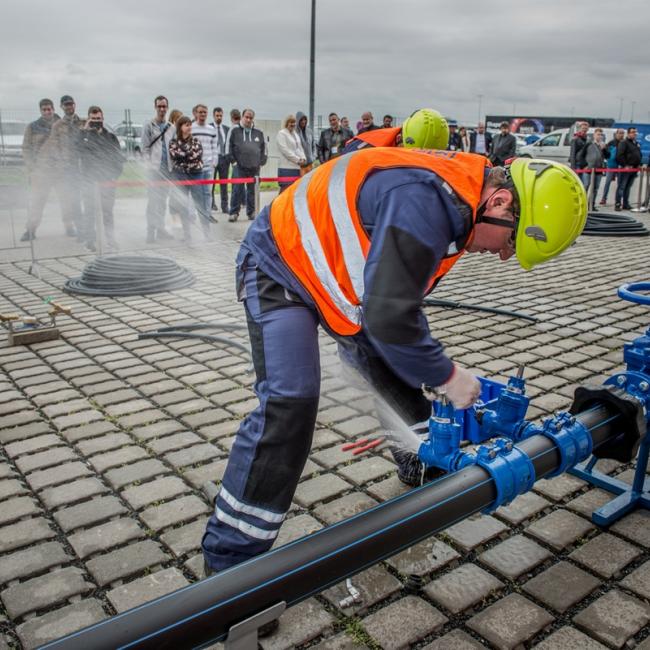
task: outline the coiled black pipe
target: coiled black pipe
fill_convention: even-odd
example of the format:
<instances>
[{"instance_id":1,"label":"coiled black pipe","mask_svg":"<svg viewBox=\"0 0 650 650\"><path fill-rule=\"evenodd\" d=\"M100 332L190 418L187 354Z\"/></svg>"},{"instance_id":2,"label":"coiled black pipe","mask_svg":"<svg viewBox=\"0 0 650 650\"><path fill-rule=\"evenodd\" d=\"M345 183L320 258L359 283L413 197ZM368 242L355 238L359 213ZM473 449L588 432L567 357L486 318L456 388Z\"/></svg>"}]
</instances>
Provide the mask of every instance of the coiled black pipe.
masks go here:
<instances>
[{"instance_id":1,"label":"coiled black pipe","mask_svg":"<svg viewBox=\"0 0 650 650\"><path fill-rule=\"evenodd\" d=\"M120 296L143 295L176 290L189 287L195 282L194 275L187 269L179 266L172 258L124 255L114 255L96 258L87 264L80 277L67 279L63 289L70 293L100 296Z\"/></svg>"},{"instance_id":2,"label":"coiled black pipe","mask_svg":"<svg viewBox=\"0 0 650 650\"><path fill-rule=\"evenodd\" d=\"M650 232L642 223L627 215L597 212L589 212L586 224L582 234L589 236L601 236L616 237L633 236L637 237L644 236L648 236Z\"/></svg>"},{"instance_id":3,"label":"coiled black pipe","mask_svg":"<svg viewBox=\"0 0 650 650\"><path fill-rule=\"evenodd\" d=\"M339 582L492 504L496 496L495 484L489 473L478 465L470 467L413 490L364 512L211 577L44 646L51 650L112 650L116 648L192 648L224 638L233 625L281 601L293 605ZM551 439L542 435L535 435L517 445L532 461L537 479L547 476L560 465L559 451ZM591 431L594 449L618 434L618 414L609 406L597 405L574 417Z\"/></svg>"}]
</instances>

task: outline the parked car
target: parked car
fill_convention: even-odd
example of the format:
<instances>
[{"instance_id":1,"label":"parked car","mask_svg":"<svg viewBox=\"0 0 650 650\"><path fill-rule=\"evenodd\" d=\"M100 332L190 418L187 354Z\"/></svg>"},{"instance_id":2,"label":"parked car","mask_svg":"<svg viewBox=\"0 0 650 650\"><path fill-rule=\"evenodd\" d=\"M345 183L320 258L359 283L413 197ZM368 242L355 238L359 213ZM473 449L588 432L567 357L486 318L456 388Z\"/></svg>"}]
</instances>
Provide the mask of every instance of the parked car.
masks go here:
<instances>
[{"instance_id":1,"label":"parked car","mask_svg":"<svg viewBox=\"0 0 650 650\"><path fill-rule=\"evenodd\" d=\"M520 147L518 155L522 157L537 158L541 158L561 162L565 164L569 164L571 138L573 137L573 130L565 128L556 130L551 132L532 144L525 145ZM605 143L613 138L615 131L613 128L603 128L605 139ZM588 132L588 136L593 136L594 127L591 127Z\"/></svg>"},{"instance_id":2,"label":"parked car","mask_svg":"<svg viewBox=\"0 0 650 650\"><path fill-rule=\"evenodd\" d=\"M141 140L143 125L123 122L113 127L113 131L117 137L122 151L128 156L136 157L141 155Z\"/></svg>"},{"instance_id":3,"label":"parked car","mask_svg":"<svg viewBox=\"0 0 650 650\"><path fill-rule=\"evenodd\" d=\"M27 124L26 122L17 120L3 120L0 123L0 164L17 164L22 163L22 146L24 134Z\"/></svg>"}]
</instances>

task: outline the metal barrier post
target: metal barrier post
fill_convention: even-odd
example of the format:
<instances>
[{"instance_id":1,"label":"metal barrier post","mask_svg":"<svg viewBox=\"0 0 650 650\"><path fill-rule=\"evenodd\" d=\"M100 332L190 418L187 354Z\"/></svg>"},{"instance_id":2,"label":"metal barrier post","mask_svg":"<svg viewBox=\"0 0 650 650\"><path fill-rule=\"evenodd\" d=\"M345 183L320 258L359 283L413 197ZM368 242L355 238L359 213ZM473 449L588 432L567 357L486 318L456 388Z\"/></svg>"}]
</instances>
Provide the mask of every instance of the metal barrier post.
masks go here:
<instances>
[{"instance_id":1,"label":"metal barrier post","mask_svg":"<svg viewBox=\"0 0 650 650\"><path fill-rule=\"evenodd\" d=\"M104 245L103 220L101 200L101 188L99 180L95 185L94 191L95 201L95 227L96 231L97 253L99 257L102 257L104 253Z\"/></svg>"},{"instance_id":2,"label":"metal barrier post","mask_svg":"<svg viewBox=\"0 0 650 650\"><path fill-rule=\"evenodd\" d=\"M643 177L643 169L642 167L639 176L638 190L637 197L637 209L641 209L642 204L641 199L642 195Z\"/></svg>"},{"instance_id":3,"label":"metal barrier post","mask_svg":"<svg viewBox=\"0 0 650 650\"><path fill-rule=\"evenodd\" d=\"M588 195L588 210L594 207L595 201L594 191L595 185L595 168L592 168L590 174L590 181Z\"/></svg>"},{"instance_id":4,"label":"metal barrier post","mask_svg":"<svg viewBox=\"0 0 650 650\"><path fill-rule=\"evenodd\" d=\"M255 199L255 216L259 215L260 207L260 178L257 174L255 177L254 195Z\"/></svg>"}]
</instances>

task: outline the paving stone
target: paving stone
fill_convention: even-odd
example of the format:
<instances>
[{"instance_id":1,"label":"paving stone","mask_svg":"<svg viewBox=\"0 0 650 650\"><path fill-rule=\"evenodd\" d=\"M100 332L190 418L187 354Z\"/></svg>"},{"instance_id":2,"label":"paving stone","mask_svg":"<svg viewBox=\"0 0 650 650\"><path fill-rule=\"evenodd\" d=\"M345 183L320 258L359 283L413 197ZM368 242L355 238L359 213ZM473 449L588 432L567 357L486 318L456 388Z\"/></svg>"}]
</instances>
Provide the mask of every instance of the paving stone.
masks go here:
<instances>
[{"instance_id":1,"label":"paving stone","mask_svg":"<svg viewBox=\"0 0 650 650\"><path fill-rule=\"evenodd\" d=\"M286 610L279 620L279 628L274 634L259 641L263 650L287 650L308 642L321 635L333 625L334 619L315 599L311 598Z\"/></svg>"},{"instance_id":2,"label":"paving stone","mask_svg":"<svg viewBox=\"0 0 650 650\"><path fill-rule=\"evenodd\" d=\"M587 636L574 628L568 627L563 627L543 641L535 646L535 650L606 650L606 647L594 639Z\"/></svg>"},{"instance_id":3,"label":"paving stone","mask_svg":"<svg viewBox=\"0 0 650 650\"><path fill-rule=\"evenodd\" d=\"M30 649L39 647L48 642L62 637L107 618L100 602L94 599L86 599L50 612L40 617L33 618L17 627L17 633L25 648Z\"/></svg>"},{"instance_id":4,"label":"paving stone","mask_svg":"<svg viewBox=\"0 0 650 650\"><path fill-rule=\"evenodd\" d=\"M210 508L200 499L194 495L190 495L176 499L158 506L151 506L140 513L140 517L145 524L150 528L157 531L180 523L189 521L204 513L209 512Z\"/></svg>"},{"instance_id":5,"label":"paving stone","mask_svg":"<svg viewBox=\"0 0 650 650\"><path fill-rule=\"evenodd\" d=\"M349 636L344 631L334 636L324 640L312 647L316 650L367 650L368 647ZM222 649L212 648L208 650L220 650Z\"/></svg>"},{"instance_id":6,"label":"paving stone","mask_svg":"<svg viewBox=\"0 0 650 650\"><path fill-rule=\"evenodd\" d=\"M4 452L12 459L24 454L29 454L56 446L64 444L64 441L58 436L54 434L48 434L4 445Z\"/></svg>"},{"instance_id":7,"label":"paving stone","mask_svg":"<svg viewBox=\"0 0 650 650\"><path fill-rule=\"evenodd\" d=\"M146 441L164 436L181 431L185 428L175 420L162 420L146 425L133 428L130 433L135 437L142 441Z\"/></svg>"},{"instance_id":8,"label":"paving stone","mask_svg":"<svg viewBox=\"0 0 650 650\"><path fill-rule=\"evenodd\" d=\"M99 421L104 419L104 415L100 412L96 410L87 410L68 415L57 417L52 420L57 429L60 431L70 428L87 424L94 421Z\"/></svg>"},{"instance_id":9,"label":"paving stone","mask_svg":"<svg viewBox=\"0 0 650 650\"><path fill-rule=\"evenodd\" d=\"M183 431L181 432L155 439L149 440L147 444L152 451L157 454L163 454L172 451L174 451L195 445L204 441L201 437L190 431Z\"/></svg>"},{"instance_id":10,"label":"paving stone","mask_svg":"<svg viewBox=\"0 0 650 650\"><path fill-rule=\"evenodd\" d=\"M98 472L103 473L108 470L115 467L120 467L148 457L147 451L137 446L128 446L122 448L93 456L89 461Z\"/></svg>"},{"instance_id":11,"label":"paving stone","mask_svg":"<svg viewBox=\"0 0 650 650\"><path fill-rule=\"evenodd\" d=\"M405 485L398 479L396 474L384 480L366 487L366 491L377 500L382 502L408 492L411 488Z\"/></svg>"},{"instance_id":12,"label":"paving stone","mask_svg":"<svg viewBox=\"0 0 650 650\"><path fill-rule=\"evenodd\" d=\"M96 553L144 536L144 532L134 519L122 518L105 523L73 534L68 537L68 541L79 557L83 559Z\"/></svg>"},{"instance_id":13,"label":"paving stone","mask_svg":"<svg viewBox=\"0 0 650 650\"><path fill-rule=\"evenodd\" d=\"M8 429L0 429L0 441L5 447L5 452L7 445L18 442L27 442L35 438L39 438L51 432L51 428L46 422L37 422ZM62 440L58 439L52 445L63 444Z\"/></svg>"},{"instance_id":14,"label":"paving stone","mask_svg":"<svg viewBox=\"0 0 650 650\"><path fill-rule=\"evenodd\" d=\"M168 416L163 411L155 409L151 409L149 410L136 412L129 415L119 417L118 421L121 427L128 430L134 427L151 424L159 420L165 420Z\"/></svg>"},{"instance_id":15,"label":"paving stone","mask_svg":"<svg viewBox=\"0 0 650 650\"><path fill-rule=\"evenodd\" d=\"M322 525L309 514L301 514L284 521L280 529L278 536L273 545L273 549L282 546L321 529Z\"/></svg>"},{"instance_id":16,"label":"paving stone","mask_svg":"<svg viewBox=\"0 0 650 650\"><path fill-rule=\"evenodd\" d=\"M66 461L76 459L75 453L70 449L66 447L56 447L58 448L46 450L42 452L20 457L16 459L16 466L22 473L26 474L33 471L43 469L60 464Z\"/></svg>"},{"instance_id":17,"label":"paving stone","mask_svg":"<svg viewBox=\"0 0 650 650\"><path fill-rule=\"evenodd\" d=\"M453 631L425 646L421 650L479 650L486 647L474 639L469 635L461 630L453 630Z\"/></svg>"},{"instance_id":18,"label":"paving stone","mask_svg":"<svg viewBox=\"0 0 650 650\"><path fill-rule=\"evenodd\" d=\"M609 645L619 648L650 622L650 605L617 590L612 590L607 593L576 615L573 620L575 624L591 636Z\"/></svg>"},{"instance_id":19,"label":"paving stone","mask_svg":"<svg viewBox=\"0 0 650 650\"><path fill-rule=\"evenodd\" d=\"M583 599L595 590L600 584L599 580L582 570L565 561L561 561L530 580L524 585L523 589L538 600L558 612L562 613Z\"/></svg>"},{"instance_id":20,"label":"paving stone","mask_svg":"<svg viewBox=\"0 0 650 650\"><path fill-rule=\"evenodd\" d=\"M177 590L190 584L179 570L175 568L169 568L135 580L129 583L115 588L107 592L106 597L118 613L120 613L154 599Z\"/></svg>"},{"instance_id":21,"label":"paving stone","mask_svg":"<svg viewBox=\"0 0 650 650\"><path fill-rule=\"evenodd\" d=\"M125 467L109 470L104 476L115 489L119 489L137 481L143 481L169 472L163 463L156 459L148 459L131 464Z\"/></svg>"},{"instance_id":22,"label":"paving stone","mask_svg":"<svg viewBox=\"0 0 650 650\"><path fill-rule=\"evenodd\" d=\"M201 489L206 481L212 481L216 483L221 481L225 472L227 463L227 459L223 459L207 464L191 470L184 470L183 477L197 489Z\"/></svg>"},{"instance_id":23,"label":"paving stone","mask_svg":"<svg viewBox=\"0 0 650 650\"><path fill-rule=\"evenodd\" d=\"M192 551L196 551L200 550L202 537L204 533L208 519L206 516L201 518L189 524L171 530L161 536L163 543L173 552L176 557L182 556Z\"/></svg>"},{"instance_id":24,"label":"paving stone","mask_svg":"<svg viewBox=\"0 0 650 650\"><path fill-rule=\"evenodd\" d=\"M498 520L488 515L478 515L466 519L444 530L444 534L466 552L476 548L497 537L508 531L508 527Z\"/></svg>"},{"instance_id":25,"label":"paving stone","mask_svg":"<svg viewBox=\"0 0 650 650\"><path fill-rule=\"evenodd\" d=\"M638 510L622 518L611 527L610 531L618 534L646 548L650 548L650 511L646 510Z\"/></svg>"},{"instance_id":26,"label":"paving stone","mask_svg":"<svg viewBox=\"0 0 650 650\"><path fill-rule=\"evenodd\" d=\"M147 568L166 562L170 557L164 553L158 544L151 540L145 540L94 558L86 563L87 569L101 587L134 574Z\"/></svg>"},{"instance_id":27,"label":"paving stone","mask_svg":"<svg viewBox=\"0 0 650 650\"><path fill-rule=\"evenodd\" d=\"M168 499L190 491L190 488L179 478L175 476L165 476L146 483L128 488L121 493L121 497L126 501L136 510L138 510L155 502Z\"/></svg>"},{"instance_id":28,"label":"paving stone","mask_svg":"<svg viewBox=\"0 0 650 650\"><path fill-rule=\"evenodd\" d=\"M53 567L68 563L72 558L67 555L63 547L57 542L48 542L0 557L0 585L19 578L25 578Z\"/></svg>"},{"instance_id":29,"label":"paving stone","mask_svg":"<svg viewBox=\"0 0 650 650\"><path fill-rule=\"evenodd\" d=\"M518 496L513 502L506 506L502 506L495 511L496 516L515 526L520 525L547 508L551 505L549 501L531 491Z\"/></svg>"},{"instance_id":30,"label":"paving stone","mask_svg":"<svg viewBox=\"0 0 650 650\"><path fill-rule=\"evenodd\" d=\"M74 461L50 468L33 472L26 477L26 481L34 491L39 491L43 489L64 483L68 483L73 480L88 476L92 474L91 470L81 461Z\"/></svg>"},{"instance_id":31,"label":"paving stone","mask_svg":"<svg viewBox=\"0 0 650 650\"><path fill-rule=\"evenodd\" d=\"M83 425L67 429L60 434L69 442L74 444L81 440L85 440L89 438L94 438L118 431L113 423L103 420L105 421L96 421Z\"/></svg>"},{"instance_id":32,"label":"paving stone","mask_svg":"<svg viewBox=\"0 0 650 650\"><path fill-rule=\"evenodd\" d=\"M343 434L350 437L355 437L367 433L373 432L379 428L379 422L371 416L364 415L359 417L351 419L338 423L334 428Z\"/></svg>"},{"instance_id":33,"label":"paving stone","mask_svg":"<svg viewBox=\"0 0 650 650\"><path fill-rule=\"evenodd\" d=\"M43 501L48 508L53 509L63 505L70 504L108 491L108 488L96 478L86 478L64 485L47 489L42 492L40 496Z\"/></svg>"},{"instance_id":34,"label":"paving stone","mask_svg":"<svg viewBox=\"0 0 650 650\"><path fill-rule=\"evenodd\" d=\"M407 596L362 619L361 624L374 640L385 650L394 650L405 648L437 630L447 622L447 618L425 601L414 596Z\"/></svg>"},{"instance_id":35,"label":"paving stone","mask_svg":"<svg viewBox=\"0 0 650 650\"><path fill-rule=\"evenodd\" d=\"M598 488L593 488L565 504L566 508L574 511L588 518L592 517L592 513L613 499L614 495Z\"/></svg>"},{"instance_id":36,"label":"paving stone","mask_svg":"<svg viewBox=\"0 0 650 650\"><path fill-rule=\"evenodd\" d=\"M83 578L83 572L79 568L69 567L51 572L39 577L8 587L0 593L1 598L10 617L15 619L29 612L34 612L64 601L74 596L80 595L94 589L94 586Z\"/></svg>"},{"instance_id":37,"label":"paving stone","mask_svg":"<svg viewBox=\"0 0 650 650\"><path fill-rule=\"evenodd\" d=\"M515 580L523 574L531 571L540 564L552 557L551 552L522 535L515 535L481 554L478 559L484 564L510 580Z\"/></svg>"},{"instance_id":38,"label":"paving stone","mask_svg":"<svg viewBox=\"0 0 650 650\"><path fill-rule=\"evenodd\" d=\"M535 483L534 488L535 491L554 501L561 501L569 495L581 489L587 485L585 481L566 473L551 479L543 479Z\"/></svg>"},{"instance_id":39,"label":"paving stone","mask_svg":"<svg viewBox=\"0 0 650 650\"><path fill-rule=\"evenodd\" d=\"M623 579L620 584L630 590L633 591L650 602L650 561L649 561L639 567Z\"/></svg>"},{"instance_id":40,"label":"paving stone","mask_svg":"<svg viewBox=\"0 0 650 650\"><path fill-rule=\"evenodd\" d=\"M391 473L395 471L395 465L384 458L375 454L362 460L351 464L340 469L338 473L346 479L359 486Z\"/></svg>"},{"instance_id":41,"label":"paving stone","mask_svg":"<svg viewBox=\"0 0 650 650\"><path fill-rule=\"evenodd\" d=\"M400 574L422 576L452 564L460 558L460 554L453 548L435 538L430 538L404 550L388 559L387 564L397 570Z\"/></svg>"},{"instance_id":42,"label":"paving stone","mask_svg":"<svg viewBox=\"0 0 650 650\"><path fill-rule=\"evenodd\" d=\"M0 508L0 526L11 523L32 515L40 513L40 509L30 496L19 496L7 500L3 502Z\"/></svg>"},{"instance_id":43,"label":"paving stone","mask_svg":"<svg viewBox=\"0 0 650 650\"><path fill-rule=\"evenodd\" d=\"M63 531L67 533L78 528L87 527L105 520L107 520L126 512L126 509L116 497L110 495L96 498L86 502L57 511L53 516Z\"/></svg>"},{"instance_id":44,"label":"paving stone","mask_svg":"<svg viewBox=\"0 0 650 650\"><path fill-rule=\"evenodd\" d=\"M14 496L19 496L28 492L27 488L17 479L11 479L9 480L0 480L0 501Z\"/></svg>"},{"instance_id":45,"label":"paving stone","mask_svg":"<svg viewBox=\"0 0 650 650\"><path fill-rule=\"evenodd\" d=\"M353 493L317 507L313 510L313 514L318 518L322 520L328 525L332 524L367 510L377 504L375 500L363 493L357 492Z\"/></svg>"},{"instance_id":46,"label":"paving stone","mask_svg":"<svg viewBox=\"0 0 650 650\"><path fill-rule=\"evenodd\" d=\"M341 610L348 616L356 615L366 611L379 602L391 596L401 590L403 584L378 564L352 577L352 583L361 595L361 600L344 606L340 603L349 597L349 593L345 580L321 593L321 595L325 598L335 607Z\"/></svg>"},{"instance_id":47,"label":"paving stone","mask_svg":"<svg viewBox=\"0 0 650 650\"><path fill-rule=\"evenodd\" d=\"M0 528L0 553L8 552L17 548L55 537L56 533L51 529L47 520L43 518L34 518L17 522L4 527Z\"/></svg>"},{"instance_id":48,"label":"paving stone","mask_svg":"<svg viewBox=\"0 0 650 650\"><path fill-rule=\"evenodd\" d=\"M338 444L337 445L319 451L312 454L312 459L321 465L329 469L333 468L344 463L350 462L351 458L350 452L342 451L342 445Z\"/></svg>"},{"instance_id":49,"label":"paving stone","mask_svg":"<svg viewBox=\"0 0 650 650\"><path fill-rule=\"evenodd\" d=\"M296 502L305 507L309 507L320 501L324 501L330 498L338 495L352 487L350 484L334 474L328 473L300 483L296 492L295 497Z\"/></svg>"},{"instance_id":50,"label":"paving stone","mask_svg":"<svg viewBox=\"0 0 650 650\"><path fill-rule=\"evenodd\" d=\"M211 444L207 443L197 445L182 449L178 451L171 452L165 455L165 460L175 467L184 467L212 460L215 458L222 456L222 452L217 448Z\"/></svg>"},{"instance_id":51,"label":"paving stone","mask_svg":"<svg viewBox=\"0 0 650 650\"><path fill-rule=\"evenodd\" d=\"M534 522L526 528L526 532L555 549L559 551L571 545L594 529L594 525L589 521L565 510L557 510Z\"/></svg>"},{"instance_id":52,"label":"paving stone","mask_svg":"<svg viewBox=\"0 0 650 650\"><path fill-rule=\"evenodd\" d=\"M425 593L435 602L455 614L462 612L472 607L503 587L503 583L483 569L471 564L464 564L457 568L428 584L424 589Z\"/></svg>"},{"instance_id":53,"label":"paving stone","mask_svg":"<svg viewBox=\"0 0 650 650\"><path fill-rule=\"evenodd\" d=\"M604 533L592 539L582 546L571 553L570 558L606 578L617 576L625 566L640 556L642 552L639 548L610 534Z\"/></svg>"},{"instance_id":54,"label":"paving stone","mask_svg":"<svg viewBox=\"0 0 650 650\"><path fill-rule=\"evenodd\" d=\"M549 613L518 594L510 594L487 608L470 619L467 624L468 627L499 648L509 649L514 648L526 642L547 626L551 624L554 619Z\"/></svg>"}]
</instances>

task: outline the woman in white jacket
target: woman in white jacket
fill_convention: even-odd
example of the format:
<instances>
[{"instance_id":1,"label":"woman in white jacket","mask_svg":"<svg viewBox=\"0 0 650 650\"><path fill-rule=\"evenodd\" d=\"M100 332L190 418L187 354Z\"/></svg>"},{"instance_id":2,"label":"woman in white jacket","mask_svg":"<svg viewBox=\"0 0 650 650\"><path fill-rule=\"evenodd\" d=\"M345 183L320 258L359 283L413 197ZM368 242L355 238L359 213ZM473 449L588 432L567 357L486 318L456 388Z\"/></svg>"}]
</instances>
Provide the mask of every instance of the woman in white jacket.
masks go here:
<instances>
[{"instance_id":1,"label":"woman in white jacket","mask_svg":"<svg viewBox=\"0 0 650 650\"><path fill-rule=\"evenodd\" d=\"M293 115L288 115L284 120L282 129L278 132L276 140L280 154L280 158L278 172L278 177L290 177L296 179L301 176L300 169L306 165L306 156L299 135L296 130L296 117ZM280 189L280 193L292 184L293 180L279 183Z\"/></svg>"}]
</instances>

